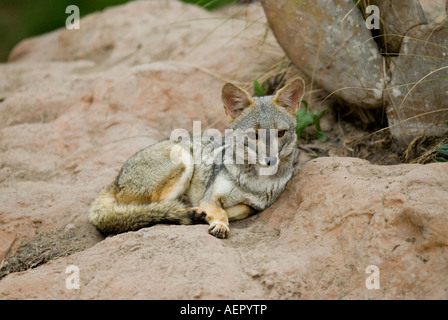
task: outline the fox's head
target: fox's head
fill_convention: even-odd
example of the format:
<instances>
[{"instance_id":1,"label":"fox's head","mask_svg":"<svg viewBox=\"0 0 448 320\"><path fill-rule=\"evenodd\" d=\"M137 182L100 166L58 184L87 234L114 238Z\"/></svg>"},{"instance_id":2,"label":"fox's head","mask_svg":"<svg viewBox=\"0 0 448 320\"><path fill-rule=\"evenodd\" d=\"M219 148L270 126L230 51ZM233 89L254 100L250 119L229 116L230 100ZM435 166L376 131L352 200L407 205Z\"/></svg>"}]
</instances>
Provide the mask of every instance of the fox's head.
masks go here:
<instances>
[{"instance_id":1,"label":"fox's head","mask_svg":"<svg viewBox=\"0 0 448 320\"><path fill-rule=\"evenodd\" d=\"M251 97L249 93L235 85L230 83L225 84L222 90L222 99L225 110L230 119L230 127L238 140L238 133L245 141L245 155L256 152L257 156L257 165L263 167L276 167L282 159L291 155L295 148L297 139L296 132L296 113L304 93L305 84L302 78L296 78L279 90L275 95L259 97ZM249 146L257 146L256 151Z\"/></svg>"}]
</instances>

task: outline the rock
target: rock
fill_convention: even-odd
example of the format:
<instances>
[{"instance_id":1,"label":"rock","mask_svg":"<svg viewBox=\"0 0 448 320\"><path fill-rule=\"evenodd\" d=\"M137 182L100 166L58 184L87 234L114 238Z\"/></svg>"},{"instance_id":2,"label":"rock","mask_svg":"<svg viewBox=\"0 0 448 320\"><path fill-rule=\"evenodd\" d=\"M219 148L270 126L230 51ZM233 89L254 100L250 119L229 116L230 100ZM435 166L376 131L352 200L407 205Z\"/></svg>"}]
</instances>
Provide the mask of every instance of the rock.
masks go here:
<instances>
[{"instance_id":1,"label":"rock","mask_svg":"<svg viewBox=\"0 0 448 320\"><path fill-rule=\"evenodd\" d=\"M237 6L223 14L210 12L193 5L187 5L179 1L170 0L161 2L155 1L147 1L131 2L124 5L107 8L103 11L88 15L80 19L80 30L60 29L48 34L24 40L13 49L9 58L10 62L56 62L77 61L90 62L90 67L80 68L82 73L98 72L122 66L136 66L163 61L175 68L184 66L202 69L201 75L207 73L222 80L229 79L240 82L248 81L252 82L258 74L263 74L263 70L259 70L260 66L273 65L285 55L275 42L273 35L266 30L264 13L259 5L253 5L244 10ZM248 53L241 56L240 52Z\"/></svg>"},{"instance_id":2,"label":"rock","mask_svg":"<svg viewBox=\"0 0 448 320\"><path fill-rule=\"evenodd\" d=\"M382 69L382 58L379 52L376 42L372 39L372 35L366 27L361 12L357 9L352 0L335 1L325 0L314 1L272 0L261 0L263 7L270 25L280 45L295 65L316 83L334 96L342 100L346 104L350 104L362 108L380 108L382 104L383 89L385 84L383 80Z\"/></svg>"},{"instance_id":3,"label":"rock","mask_svg":"<svg viewBox=\"0 0 448 320\"><path fill-rule=\"evenodd\" d=\"M392 78L386 91L386 112L392 135L403 144L409 144L418 134L434 135L439 136L448 131L448 127L446 123L448 119L447 113L448 105L448 69L447 62L448 33L447 28L448 22L435 28L431 26L417 26L407 33L400 51L400 55L391 61Z\"/></svg>"},{"instance_id":4,"label":"rock","mask_svg":"<svg viewBox=\"0 0 448 320\"><path fill-rule=\"evenodd\" d=\"M401 144L408 144L419 134L423 133L440 136L446 132L446 83L446 50L447 44L446 23L435 27L432 18L430 25L423 26L426 22L424 11L429 13L440 7L432 3L424 2L422 8L417 0L409 1L404 4L392 1L370 1L369 4L378 5L380 10L381 24L379 43L385 52L392 53L399 52L399 57L392 57L390 63L384 62L385 75L382 74L383 61L371 32L366 27L361 13L351 0L339 1L299 1L285 0L279 1L263 0L262 3L270 25L278 41L289 57L309 78L344 103L361 108L385 108L393 137ZM402 35L394 37L383 37L391 34ZM367 4L362 4L364 12Z\"/></svg>"},{"instance_id":5,"label":"rock","mask_svg":"<svg viewBox=\"0 0 448 320\"><path fill-rule=\"evenodd\" d=\"M447 298L448 281L446 277L448 262L448 211L446 204L448 193L448 164L379 166L355 158L320 158L309 162L298 171L288 185L287 189L272 207L248 219L231 223L231 237L223 241L207 235L205 225L183 226L160 225L110 237L85 251L51 261L44 265L27 271L8 275L0 283L0 294L7 299L190 299L441 299ZM380 289L371 291L366 288L366 267L376 265L380 272ZM66 289L66 268L72 264L79 268L80 290Z\"/></svg>"},{"instance_id":6,"label":"rock","mask_svg":"<svg viewBox=\"0 0 448 320\"><path fill-rule=\"evenodd\" d=\"M438 22L437 23L441 22L440 19L448 13L448 1L444 0L420 0L420 3L424 11L426 17L429 23L430 24L434 24L437 20Z\"/></svg>"},{"instance_id":7,"label":"rock","mask_svg":"<svg viewBox=\"0 0 448 320\"><path fill-rule=\"evenodd\" d=\"M0 233L0 239L2 240L0 246L0 257L4 257L8 255L13 245L16 240L16 237L13 231L14 230L2 230Z\"/></svg>"},{"instance_id":8,"label":"rock","mask_svg":"<svg viewBox=\"0 0 448 320\"><path fill-rule=\"evenodd\" d=\"M368 2L368 5L375 5L379 7L381 21L380 26L379 35L376 39L384 53L398 53L405 35L409 30L418 25L428 24L424 12L420 4L419 0L409 0L405 1L389 0L376 0ZM361 2L364 14L366 16L367 3Z\"/></svg>"}]
</instances>

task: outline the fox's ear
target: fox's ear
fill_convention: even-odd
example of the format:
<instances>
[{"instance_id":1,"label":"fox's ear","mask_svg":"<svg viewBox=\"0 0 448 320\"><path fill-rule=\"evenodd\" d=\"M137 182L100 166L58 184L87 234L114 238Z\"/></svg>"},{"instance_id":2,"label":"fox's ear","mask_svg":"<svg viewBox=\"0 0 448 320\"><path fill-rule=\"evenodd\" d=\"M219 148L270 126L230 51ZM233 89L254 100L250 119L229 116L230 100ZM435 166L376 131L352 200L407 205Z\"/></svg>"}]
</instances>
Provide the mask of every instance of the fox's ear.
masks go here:
<instances>
[{"instance_id":1,"label":"fox's ear","mask_svg":"<svg viewBox=\"0 0 448 320\"><path fill-rule=\"evenodd\" d=\"M294 115L296 114L298 108L303 96L305 89L305 83L303 79L299 77L294 79L285 86L278 91L273 99L273 102L287 109L287 111Z\"/></svg>"},{"instance_id":2,"label":"fox's ear","mask_svg":"<svg viewBox=\"0 0 448 320\"><path fill-rule=\"evenodd\" d=\"M242 110L250 105L254 102L249 93L242 89L230 83L226 83L222 90L222 101L224 105L226 112L232 120L239 115Z\"/></svg>"}]
</instances>

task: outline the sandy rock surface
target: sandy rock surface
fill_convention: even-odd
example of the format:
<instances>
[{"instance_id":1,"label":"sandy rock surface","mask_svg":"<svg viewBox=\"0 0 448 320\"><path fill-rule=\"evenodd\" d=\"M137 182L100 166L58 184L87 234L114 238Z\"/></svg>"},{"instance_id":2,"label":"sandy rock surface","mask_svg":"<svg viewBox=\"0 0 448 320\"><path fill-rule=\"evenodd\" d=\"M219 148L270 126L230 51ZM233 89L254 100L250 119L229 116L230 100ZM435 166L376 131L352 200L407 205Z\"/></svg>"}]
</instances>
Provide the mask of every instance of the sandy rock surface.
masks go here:
<instances>
[{"instance_id":1,"label":"sandy rock surface","mask_svg":"<svg viewBox=\"0 0 448 320\"><path fill-rule=\"evenodd\" d=\"M22 42L11 52L11 61L0 66L0 295L4 299L186 299L190 298L209 299L342 299L427 298L446 299L448 295L448 168L448 164L379 166L354 158L322 158L311 161L296 171L286 190L272 207L252 217L231 224L230 239L221 240L208 235L206 225L183 226L161 225L104 238L87 221L87 210L97 193L116 176L123 162L139 149L165 138L176 128L192 129L192 121L201 121L202 128L225 128L227 123L219 97L222 86L228 79L242 84L250 82L284 56L271 33L266 33L266 19L260 5L227 9L226 13L211 13L173 1L144 1L109 9L81 19L81 30L61 30ZM376 265L380 272L380 290L366 290L366 267ZM80 290L67 290L67 267L73 265L79 268Z\"/></svg>"},{"instance_id":2,"label":"sandy rock surface","mask_svg":"<svg viewBox=\"0 0 448 320\"><path fill-rule=\"evenodd\" d=\"M311 161L297 171L286 191L272 207L253 217L231 224L231 235L229 239L219 240L207 234L205 225L185 226L160 225L110 237L81 252L51 261L34 269L9 275L0 282L0 294L5 298L122 299L144 298L157 299L221 299L370 299L439 299L447 297L448 283L446 276L448 269L448 216L445 202L448 195L448 165L439 164L425 165L374 166L363 160L351 158L323 158ZM376 265L380 272L380 289L366 290L366 267ZM72 264L79 268L80 290L68 290L66 268Z\"/></svg>"}]
</instances>

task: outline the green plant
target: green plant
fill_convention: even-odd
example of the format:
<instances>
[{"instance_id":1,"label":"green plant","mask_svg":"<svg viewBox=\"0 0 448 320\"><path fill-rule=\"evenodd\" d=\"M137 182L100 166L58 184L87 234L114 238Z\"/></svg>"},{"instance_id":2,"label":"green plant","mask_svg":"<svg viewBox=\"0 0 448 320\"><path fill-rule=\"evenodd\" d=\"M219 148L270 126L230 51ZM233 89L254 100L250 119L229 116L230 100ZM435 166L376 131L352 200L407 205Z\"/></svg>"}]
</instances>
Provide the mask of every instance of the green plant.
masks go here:
<instances>
[{"instance_id":1,"label":"green plant","mask_svg":"<svg viewBox=\"0 0 448 320\"><path fill-rule=\"evenodd\" d=\"M440 146L438 149L438 151L435 158L433 159L437 162L448 162L448 144L447 144Z\"/></svg>"},{"instance_id":2,"label":"green plant","mask_svg":"<svg viewBox=\"0 0 448 320\"><path fill-rule=\"evenodd\" d=\"M266 95L266 91L263 87L258 81L259 80L254 80L253 85L254 92L255 96L262 96Z\"/></svg>"},{"instance_id":3,"label":"green plant","mask_svg":"<svg viewBox=\"0 0 448 320\"><path fill-rule=\"evenodd\" d=\"M305 107L305 109L299 109L296 114L297 122L296 131L298 139L302 136L303 131L309 126L314 125L317 133L317 138L321 141L326 141L328 138L327 134L322 131L320 124L320 120L325 113L327 109L319 110L310 109L307 101L302 99L302 103Z\"/></svg>"},{"instance_id":4,"label":"green plant","mask_svg":"<svg viewBox=\"0 0 448 320\"><path fill-rule=\"evenodd\" d=\"M448 144L445 144L438 147L436 155L434 159L435 162L448 162ZM448 127L448 121L447 119L446 124Z\"/></svg>"}]
</instances>

